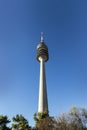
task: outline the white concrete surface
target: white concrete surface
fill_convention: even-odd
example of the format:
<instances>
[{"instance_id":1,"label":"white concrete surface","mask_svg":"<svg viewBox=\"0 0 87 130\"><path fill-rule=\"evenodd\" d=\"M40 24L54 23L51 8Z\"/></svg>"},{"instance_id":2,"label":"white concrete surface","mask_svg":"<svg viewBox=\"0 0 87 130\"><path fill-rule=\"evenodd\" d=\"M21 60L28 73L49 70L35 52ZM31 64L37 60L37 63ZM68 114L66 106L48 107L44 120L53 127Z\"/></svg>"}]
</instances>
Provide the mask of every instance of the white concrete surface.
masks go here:
<instances>
[{"instance_id":1,"label":"white concrete surface","mask_svg":"<svg viewBox=\"0 0 87 130\"><path fill-rule=\"evenodd\" d=\"M41 57L39 57L40 63L40 78L39 91L39 97L38 108L38 112L42 113L43 112L46 110L48 110L48 106L47 93L46 82L45 69L45 59Z\"/></svg>"}]
</instances>

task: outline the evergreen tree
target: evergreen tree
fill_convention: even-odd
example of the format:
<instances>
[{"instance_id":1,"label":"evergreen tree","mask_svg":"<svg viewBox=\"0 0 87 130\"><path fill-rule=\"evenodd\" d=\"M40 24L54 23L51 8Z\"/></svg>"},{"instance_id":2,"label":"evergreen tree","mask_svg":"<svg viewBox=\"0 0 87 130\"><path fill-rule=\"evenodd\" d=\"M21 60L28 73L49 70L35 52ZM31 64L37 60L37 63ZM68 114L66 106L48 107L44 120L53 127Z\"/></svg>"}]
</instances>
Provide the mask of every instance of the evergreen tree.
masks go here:
<instances>
[{"instance_id":1,"label":"evergreen tree","mask_svg":"<svg viewBox=\"0 0 87 130\"><path fill-rule=\"evenodd\" d=\"M39 111L38 115L36 112L34 115L34 119L37 127L41 120L43 120L45 118L49 117L49 111L47 110L41 113Z\"/></svg>"},{"instance_id":2,"label":"evergreen tree","mask_svg":"<svg viewBox=\"0 0 87 130\"><path fill-rule=\"evenodd\" d=\"M11 130L8 126L7 128L7 124L11 122L10 121L7 116L5 116L1 115L0 118L0 130Z\"/></svg>"},{"instance_id":3,"label":"evergreen tree","mask_svg":"<svg viewBox=\"0 0 87 130\"><path fill-rule=\"evenodd\" d=\"M13 121L14 123L12 125L12 130L30 130L30 128L27 120L21 115L16 115L16 117L13 117Z\"/></svg>"}]
</instances>

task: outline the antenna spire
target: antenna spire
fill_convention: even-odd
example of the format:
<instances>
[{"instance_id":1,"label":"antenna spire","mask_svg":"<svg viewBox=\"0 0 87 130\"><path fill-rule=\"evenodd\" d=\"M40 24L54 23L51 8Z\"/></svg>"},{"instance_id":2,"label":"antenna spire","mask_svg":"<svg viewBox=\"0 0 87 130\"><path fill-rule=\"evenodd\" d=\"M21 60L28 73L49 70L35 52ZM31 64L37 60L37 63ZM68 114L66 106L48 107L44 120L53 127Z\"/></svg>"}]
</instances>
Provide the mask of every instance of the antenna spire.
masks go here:
<instances>
[{"instance_id":1,"label":"antenna spire","mask_svg":"<svg viewBox=\"0 0 87 130\"><path fill-rule=\"evenodd\" d=\"M41 32L41 42L44 42L44 34L45 33Z\"/></svg>"}]
</instances>

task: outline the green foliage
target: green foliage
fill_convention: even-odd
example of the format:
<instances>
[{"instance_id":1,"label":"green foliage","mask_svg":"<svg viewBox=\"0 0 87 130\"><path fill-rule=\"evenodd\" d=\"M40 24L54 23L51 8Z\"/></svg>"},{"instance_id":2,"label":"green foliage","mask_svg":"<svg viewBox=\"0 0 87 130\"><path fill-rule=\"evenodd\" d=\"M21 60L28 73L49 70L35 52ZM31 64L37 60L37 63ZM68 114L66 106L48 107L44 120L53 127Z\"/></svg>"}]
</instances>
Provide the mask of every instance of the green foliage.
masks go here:
<instances>
[{"instance_id":1,"label":"green foliage","mask_svg":"<svg viewBox=\"0 0 87 130\"><path fill-rule=\"evenodd\" d=\"M47 111L46 111L42 113L34 114L34 119L36 123L35 127L33 128L29 127L28 121L21 115L16 115L16 116L12 118L12 122L11 127L12 128L8 127L8 125L10 122L10 121L7 116L5 116L1 115L0 118L0 130L87 130L87 109L83 108L78 108L74 106L75 107L72 107L69 111L69 112L63 114L58 116L55 118L53 118L49 116L49 112Z\"/></svg>"},{"instance_id":2,"label":"green foliage","mask_svg":"<svg viewBox=\"0 0 87 130\"><path fill-rule=\"evenodd\" d=\"M37 126L41 120L47 117L49 117L49 113L47 109L46 111L45 111L42 113L37 113L39 114L35 113L34 116L34 118L36 125Z\"/></svg>"},{"instance_id":3,"label":"green foliage","mask_svg":"<svg viewBox=\"0 0 87 130\"><path fill-rule=\"evenodd\" d=\"M73 107L68 111L70 112L61 115L56 118L53 118L49 117L49 115L48 111L43 112L45 113L40 113L36 114L35 112L34 117L34 119L36 123L36 129L39 130L87 130L87 110L85 109L79 108L81 109L74 107Z\"/></svg>"},{"instance_id":4,"label":"green foliage","mask_svg":"<svg viewBox=\"0 0 87 130\"><path fill-rule=\"evenodd\" d=\"M10 130L9 126L8 128L7 125L9 122L10 124L10 121L7 116L5 116L1 115L0 118L0 130Z\"/></svg>"},{"instance_id":5,"label":"green foliage","mask_svg":"<svg viewBox=\"0 0 87 130\"><path fill-rule=\"evenodd\" d=\"M13 121L14 123L12 125L12 130L30 130L30 128L27 120L21 115L16 115L16 117L13 117Z\"/></svg>"}]
</instances>

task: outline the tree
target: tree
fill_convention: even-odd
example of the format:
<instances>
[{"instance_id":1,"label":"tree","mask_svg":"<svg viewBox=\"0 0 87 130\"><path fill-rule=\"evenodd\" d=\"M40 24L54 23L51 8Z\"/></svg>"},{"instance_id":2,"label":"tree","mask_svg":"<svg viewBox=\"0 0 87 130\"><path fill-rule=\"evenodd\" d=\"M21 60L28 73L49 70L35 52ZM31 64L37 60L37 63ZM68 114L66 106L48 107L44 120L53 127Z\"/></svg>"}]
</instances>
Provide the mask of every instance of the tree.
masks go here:
<instances>
[{"instance_id":1,"label":"tree","mask_svg":"<svg viewBox=\"0 0 87 130\"><path fill-rule=\"evenodd\" d=\"M83 108L78 108L74 106L74 107L71 108L69 112L70 118L71 116L72 122L70 123L75 124L78 126L78 129L83 130L84 129L85 130L86 129L87 130L87 109ZM73 121L74 121L74 122L73 123Z\"/></svg>"},{"instance_id":2,"label":"tree","mask_svg":"<svg viewBox=\"0 0 87 130\"><path fill-rule=\"evenodd\" d=\"M30 130L30 128L27 120L21 115L16 115L16 117L13 117L13 121L14 123L12 125L12 130Z\"/></svg>"},{"instance_id":3,"label":"tree","mask_svg":"<svg viewBox=\"0 0 87 130\"><path fill-rule=\"evenodd\" d=\"M11 130L8 126L7 128L7 124L11 122L10 121L7 116L5 116L1 115L0 118L0 130Z\"/></svg>"},{"instance_id":4,"label":"tree","mask_svg":"<svg viewBox=\"0 0 87 130\"><path fill-rule=\"evenodd\" d=\"M63 114L55 118L55 130L70 130L68 128L67 121L66 114Z\"/></svg>"},{"instance_id":5,"label":"tree","mask_svg":"<svg viewBox=\"0 0 87 130\"><path fill-rule=\"evenodd\" d=\"M42 119L49 117L49 111L47 110L41 113L39 111L38 115L37 113L34 114L34 118L36 125L37 126Z\"/></svg>"},{"instance_id":6,"label":"tree","mask_svg":"<svg viewBox=\"0 0 87 130\"><path fill-rule=\"evenodd\" d=\"M68 113L63 114L60 116L58 116L55 120L55 126L56 130L87 130L87 110L80 108L72 107Z\"/></svg>"},{"instance_id":7,"label":"tree","mask_svg":"<svg viewBox=\"0 0 87 130\"><path fill-rule=\"evenodd\" d=\"M34 119L36 124L35 128L38 130L52 130L50 129L54 130L51 128L54 128L54 122L53 124L54 121L52 117L49 117L49 113L48 110L45 111L41 113L37 113L39 114L35 113L34 115Z\"/></svg>"},{"instance_id":8,"label":"tree","mask_svg":"<svg viewBox=\"0 0 87 130\"><path fill-rule=\"evenodd\" d=\"M37 127L38 130L53 130L54 126L54 121L52 117L47 117L42 119L41 119L38 124Z\"/></svg>"}]
</instances>

